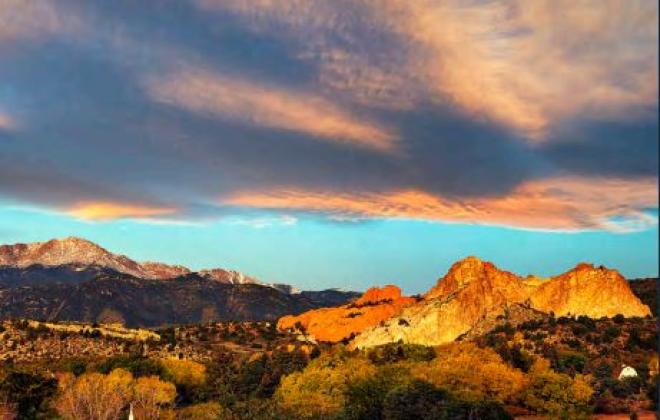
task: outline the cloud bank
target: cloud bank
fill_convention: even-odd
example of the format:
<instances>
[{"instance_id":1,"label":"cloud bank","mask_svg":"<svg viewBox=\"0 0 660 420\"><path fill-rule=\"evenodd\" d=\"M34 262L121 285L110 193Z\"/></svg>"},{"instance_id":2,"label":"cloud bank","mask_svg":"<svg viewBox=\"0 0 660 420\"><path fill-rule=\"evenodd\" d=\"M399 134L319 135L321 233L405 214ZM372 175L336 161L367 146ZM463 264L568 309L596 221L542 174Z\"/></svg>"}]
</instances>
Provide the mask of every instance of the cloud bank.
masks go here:
<instances>
[{"instance_id":1,"label":"cloud bank","mask_svg":"<svg viewBox=\"0 0 660 420\"><path fill-rule=\"evenodd\" d=\"M657 223L647 210L657 209L658 151L658 4L645 1L508 1L504 2L369 0L352 1L200 0L163 2L153 8L139 3L110 4L99 1L23 2L0 0L0 145L0 198L58 210L77 218L98 221L129 218L195 221L221 217L248 217L256 211L311 214L315 217L368 219L401 218L559 230L640 230Z\"/></svg>"}]
</instances>

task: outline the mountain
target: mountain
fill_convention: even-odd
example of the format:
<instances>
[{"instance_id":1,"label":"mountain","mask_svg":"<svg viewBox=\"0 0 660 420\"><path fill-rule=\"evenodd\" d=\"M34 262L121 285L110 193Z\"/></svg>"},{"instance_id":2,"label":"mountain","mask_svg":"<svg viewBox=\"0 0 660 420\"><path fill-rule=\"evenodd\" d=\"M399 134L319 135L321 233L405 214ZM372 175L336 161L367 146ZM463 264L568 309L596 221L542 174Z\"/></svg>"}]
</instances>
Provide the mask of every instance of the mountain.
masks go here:
<instances>
[{"instance_id":1,"label":"mountain","mask_svg":"<svg viewBox=\"0 0 660 420\"><path fill-rule=\"evenodd\" d=\"M118 272L145 279L167 279L190 273L190 270L184 267L151 262L139 263L123 255L118 255L110 252L98 245L90 241L75 237L70 237L62 239L54 239L44 242L25 244L4 245L0 246L0 266L8 266L23 268L34 265L51 266L57 266L74 264L84 266L96 266L108 268Z\"/></svg>"},{"instance_id":2,"label":"mountain","mask_svg":"<svg viewBox=\"0 0 660 420\"><path fill-rule=\"evenodd\" d=\"M337 328L328 320L333 313L341 325L359 325L361 332L351 343L356 347L367 347L399 341L428 345L436 345L450 342L475 330L483 330L500 318L509 317L519 322L536 318L541 314L561 316L586 315L593 318L610 317L619 314L629 317L651 315L650 309L634 295L625 279L617 271L586 264L580 264L566 273L547 279L530 276L524 278L475 257L469 257L454 264L443 278L418 301L401 307L385 320L370 317L368 312L348 312L350 305L338 308L316 310L299 315L295 320L305 326L311 335L334 338L323 328ZM291 327L292 318L286 317L279 322L281 328Z\"/></svg>"},{"instance_id":3,"label":"mountain","mask_svg":"<svg viewBox=\"0 0 660 420\"><path fill-rule=\"evenodd\" d=\"M327 342L339 342L351 338L365 329L400 313L403 308L415 302L414 298L402 296L401 291L397 286L389 285L382 288L372 288L368 290L358 299L349 304L331 308L324 308L306 312L298 316L290 315L280 318L277 325L280 330L289 330L302 329L306 333L311 335L317 340Z\"/></svg>"},{"instance_id":4,"label":"mountain","mask_svg":"<svg viewBox=\"0 0 660 420\"><path fill-rule=\"evenodd\" d=\"M334 290L316 291L299 291L288 285L268 285L237 271L221 269L202 270L196 273L185 267L154 262L137 262L125 256L115 254L87 240L72 237L37 243L0 246L0 319L20 317L25 318L95 322L119 321L131 326L147 326L227 320L275 320L287 314L294 314L321 307L344 304L356 298L357 293Z\"/></svg>"},{"instance_id":5,"label":"mountain","mask_svg":"<svg viewBox=\"0 0 660 420\"><path fill-rule=\"evenodd\" d=\"M35 264L30 266L22 268L13 266L0 266L0 287L11 288L15 287L41 285L45 285L57 283L68 284L76 284L91 280L103 274L108 275L119 274L118 272L109 268L93 265L70 264L55 266L47 266Z\"/></svg>"},{"instance_id":6,"label":"mountain","mask_svg":"<svg viewBox=\"0 0 660 420\"><path fill-rule=\"evenodd\" d=\"M154 327L172 324L183 324L230 320L275 320L287 314L310 310L329 303L316 300L301 294L288 295L272 288L255 284L226 284L191 274L167 281L137 278L126 274L117 273L113 274L102 274L90 280L77 283L45 283L9 288L0 288L0 319L19 318L89 322L120 322L130 327Z\"/></svg>"},{"instance_id":7,"label":"mountain","mask_svg":"<svg viewBox=\"0 0 660 420\"><path fill-rule=\"evenodd\" d=\"M91 267L99 267L119 273L127 274L138 278L167 280L194 273L185 266L167 264L158 262L137 262L124 255L115 254L90 241L75 237L69 237L62 239L54 239L44 242L25 244L4 245L0 246L0 267L27 268L31 266L52 267L64 266ZM260 280L237 271L219 268L200 270L197 274L204 278L227 284L263 284Z\"/></svg>"}]
</instances>

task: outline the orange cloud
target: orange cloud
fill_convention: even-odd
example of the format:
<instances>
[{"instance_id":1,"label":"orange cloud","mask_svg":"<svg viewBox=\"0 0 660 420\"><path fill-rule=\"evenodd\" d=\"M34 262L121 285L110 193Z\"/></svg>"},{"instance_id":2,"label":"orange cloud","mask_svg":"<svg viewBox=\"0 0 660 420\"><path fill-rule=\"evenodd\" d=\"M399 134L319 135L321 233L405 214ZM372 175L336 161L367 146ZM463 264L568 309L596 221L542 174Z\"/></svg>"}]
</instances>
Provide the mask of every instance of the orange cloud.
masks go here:
<instances>
[{"instance_id":1,"label":"orange cloud","mask_svg":"<svg viewBox=\"0 0 660 420\"><path fill-rule=\"evenodd\" d=\"M336 218L398 218L513 226L522 228L543 229L580 230L586 229L623 230L639 229L658 223L654 218L639 210L658 205L657 179L634 181L611 179L567 178L533 181L523 184L506 196L455 200L412 189L385 193L386 194L368 193L363 194L311 191L292 188L266 192L244 192L225 199L222 203L247 207L309 211L327 213Z\"/></svg>"},{"instance_id":2,"label":"orange cloud","mask_svg":"<svg viewBox=\"0 0 660 420\"><path fill-rule=\"evenodd\" d=\"M553 122L582 114L611 118L625 114L628 109L657 103L658 13L656 4L640 1L526 1L521 0L508 3L498 2L468 6L461 2L387 2L385 8L390 14L383 17L420 47L417 60L411 64L425 73L432 86L469 112L482 115L520 130L532 138L539 138Z\"/></svg>"},{"instance_id":3,"label":"orange cloud","mask_svg":"<svg viewBox=\"0 0 660 420\"><path fill-rule=\"evenodd\" d=\"M290 91L197 68L191 68L152 80L147 84L149 94L158 101L198 112L235 120L240 120L261 126L306 133L327 141L351 144L384 152L393 152L396 148L396 138L389 130L374 123L359 119L347 111L319 96L309 93Z\"/></svg>"},{"instance_id":4,"label":"orange cloud","mask_svg":"<svg viewBox=\"0 0 660 420\"><path fill-rule=\"evenodd\" d=\"M285 35L305 38L310 48L300 56L319 62L319 81L325 88L352 97L356 102L378 106L409 108L416 102L449 103L478 118L490 120L508 126L532 140L543 139L553 124L576 117L623 119L635 117L657 103L658 87L658 7L656 2L641 0L514 0L506 2L468 2L457 0L359 0L348 6L344 3L319 0L296 1L286 0L197 0L198 5L206 10L225 9L244 17L258 31L269 31L268 19L275 19L286 24L291 30ZM398 36L399 43L381 45L376 49L368 47L371 40L359 35L364 27Z\"/></svg>"},{"instance_id":5,"label":"orange cloud","mask_svg":"<svg viewBox=\"0 0 660 420\"><path fill-rule=\"evenodd\" d=\"M66 213L76 218L93 221L105 221L124 218L149 218L171 214L177 210L173 208L157 207L127 204L114 202L99 201L101 202L85 202L77 204L66 210Z\"/></svg>"}]
</instances>

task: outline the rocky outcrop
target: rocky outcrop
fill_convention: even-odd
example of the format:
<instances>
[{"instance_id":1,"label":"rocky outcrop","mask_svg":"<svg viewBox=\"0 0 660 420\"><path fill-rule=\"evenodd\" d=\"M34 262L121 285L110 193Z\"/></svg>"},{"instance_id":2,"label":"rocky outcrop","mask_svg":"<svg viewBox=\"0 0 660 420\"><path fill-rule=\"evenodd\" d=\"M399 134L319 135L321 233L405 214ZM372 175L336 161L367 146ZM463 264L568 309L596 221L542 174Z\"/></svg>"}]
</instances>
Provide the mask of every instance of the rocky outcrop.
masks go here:
<instances>
[{"instance_id":1,"label":"rocky outcrop","mask_svg":"<svg viewBox=\"0 0 660 420\"><path fill-rule=\"evenodd\" d=\"M532 307L547 313L553 312L556 316L575 315L585 315L593 318L610 317L620 314L627 316L643 316L650 315L650 308L642 303L633 293L627 281L618 271L583 263L564 274L554 277L538 286L530 296L530 303Z\"/></svg>"},{"instance_id":2,"label":"rocky outcrop","mask_svg":"<svg viewBox=\"0 0 660 420\"><path fill-rule=\"evenodd\" d=\"M377 325L383 321L401 312L403 308L414 303L417 299L402 296L400 288L389 285L382 288L371 288L353 303L333 308L325 308L309 311L297 316L284 316L278 322L279 330L302 329L307 334L312 336L318 341L335 343L350 338L368 328Z\"/></svg>"},{"instance_id":3,"label":"rocky outcrop","mask_svg":"<svg viewBox=\"0 0 660 420\"><path fill-rule=\"evenodd\" d=\"M364 330L351 344L360 348L400 341L428 345L437 345L449 342L469 333L472 329L488 320L506 313L513 307L528 308L530 314L540 312L548 314L552 312L557 316L572 315L585 315L595 318L612 316L619 314L629 317L650 315L650 310L633 294L624 278L616 271L603 268L596 268L588 264L580 264L565 274L544 280L531 276L524 279L512 273L498 269L491 263L482 261L475 257L469 257L454 264L446 275L418 302L403 309L399 314L383 323Z\"/></svg>"}]
</instances>

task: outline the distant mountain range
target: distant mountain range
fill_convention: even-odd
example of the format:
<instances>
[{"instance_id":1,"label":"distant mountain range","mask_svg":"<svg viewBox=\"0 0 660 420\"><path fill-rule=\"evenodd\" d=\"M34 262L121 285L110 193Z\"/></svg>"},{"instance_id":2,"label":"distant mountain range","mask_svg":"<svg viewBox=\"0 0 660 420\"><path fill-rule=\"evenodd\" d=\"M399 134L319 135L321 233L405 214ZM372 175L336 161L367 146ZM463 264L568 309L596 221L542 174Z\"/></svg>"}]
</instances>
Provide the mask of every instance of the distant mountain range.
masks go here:
<instances>
[{"instance_id":1,"label":"distant mountain range","mask_svg":"<svg viewBox=\"0 0 660 420\"><path fill-rule=\"evenodd\" d=\"M129 326L153 327L168 324L194 323L221 320L275 320L284 315L326 306L340 305L357 298L359 293L335 290L313 291L299 291L286 284L265 284L240 272L218 268L193 272L186 267L152 262L140 263L122 255L115 254L87 240L72 237L37 243L0 246L0 319L21 317L50 320L67 320L91 322L121 322Z\"/></svg>"},{"instance_id":2,"label":"distant mountain range","mask_svg":"<svg viewBox=\"0 0 660 420\"><path fill-rule=\"evenodd\" d=\"M521 277L474 257L468 257L454 264L445 276L438 280L437 284L421 297L414 299L403 297L395 286L370 290L361 298L351 303L337 307L314 310L295 316L282 317L278 323L279 329L294 329L302 327L306 333L319 340L333 342L351 340L351 346L361 348L401 341L414 344L437 345L453 341L459 338L483 334L498 325L507 322L514 326L523 322L550 316L586 316L594 318L621 316L628 317L644 317L652 314L650 309L631 289L630 284L616 271L583 263L561 275L546 279L531 276ZM634 286L647 303L655 302L654 280L642 280Z\"/></svg>"},{"instance_id":3,"label":"distant mountain range","mask_svg":"<svg viewBox=\"0 0 660 420\"><path fill-rule=\"evenodd\" d=\"M170 265L158 262L137 262L124 255L115 254L90 241L75 237L69 237L62 239L54 239L44 242L22 244L4 245L0 246L0 266L8 266L16 268L27 268L34 265L49 267L68 265L74 265L81 268L90 267L98 267L144 279L156 279L165 280L187 275L194 273L186 267L178 265ZM236 271L219 268L198 271L196 274L202 277L229 284L262 284L259 280Z\"/></svg>"}]
</instances>

